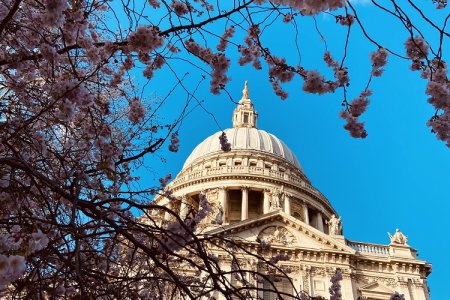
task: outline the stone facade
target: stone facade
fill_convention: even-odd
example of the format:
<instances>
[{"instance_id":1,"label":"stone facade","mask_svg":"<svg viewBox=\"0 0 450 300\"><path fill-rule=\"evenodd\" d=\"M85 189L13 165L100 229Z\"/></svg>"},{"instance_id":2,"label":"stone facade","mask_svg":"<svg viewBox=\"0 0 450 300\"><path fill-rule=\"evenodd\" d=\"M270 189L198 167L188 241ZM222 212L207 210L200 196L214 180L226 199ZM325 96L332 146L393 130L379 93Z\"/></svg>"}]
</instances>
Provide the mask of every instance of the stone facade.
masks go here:
<instances>
[{"instance_id":1,"label":"stone facade","mask_svg":"<svg viewBox=\"0 0 450 300\"><path fill-rule=\"evenodd\" d=\"M339 269L343 272L342 289L343 299L350 300L359 298L374 300L388 299L393 292L397 291L405 295L406 300L430 300L426 279L431 271L431 264L417 258L417 252L407 244L407 238L398 230L391 236L391 244L383 245L350 241L343 234L340 218L328 200L308 180L295 156L283 142L271 134L256 128L258 114L248 96L247 84L243 96L233 114L233 128L225 130L231 146L231 152L221 152L218 138L221 132L214 134L199 145L188 158L183 168L169 187L179 201L179 205L169 204L183 216L198 209L198 195L204 192L213 209L211 215L199 226L200 230L213 234L220 233L243 241L250 249L262 240L271 244L268 255L287 254L292 258L283 264L291 269L290 276L296 290L303 290L314 296L328 297L331 276ZM222 259L224 269L230 268L231 259L219 250L216 255ZM262 267L250 259L246 263L255 269ZM155 200L162 204L169 203L162 197ZM275 298L270 295L260 295L265 299Z\"/></svg>"}]
</instances>

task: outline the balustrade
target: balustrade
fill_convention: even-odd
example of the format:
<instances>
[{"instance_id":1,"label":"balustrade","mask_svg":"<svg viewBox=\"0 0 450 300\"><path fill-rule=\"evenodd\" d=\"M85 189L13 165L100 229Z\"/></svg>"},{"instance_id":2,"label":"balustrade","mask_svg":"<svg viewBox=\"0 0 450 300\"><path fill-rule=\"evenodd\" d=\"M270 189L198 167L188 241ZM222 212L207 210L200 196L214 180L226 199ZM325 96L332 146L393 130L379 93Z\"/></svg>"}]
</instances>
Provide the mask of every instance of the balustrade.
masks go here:
<instances>
[{"instance_id":1,"label":"balustrade","mask_svg":"<svg viewBox=\"0 0 450 300\"><path fill-rule=\"evenodd\" d=\"M387 246L374 244L370 244L355 242L347 241L347 245L355 250L359 252L374 254L379 255L389 255L389 250Z\"/></svg>"},{"instance_id":2,"label":"balustrade","mask_svg":"<svg viewBox=\"0 0 450 300\"><path fill-rule=\"evenodd\" d=\"M221 166L219 167L207 168L207 169L196 171L182 175L175 179L173 183L175 185L181 184L187 181L200 178L204 176L210 176L224 174L243 174L243 173L255 175L266 175L271 177L280 179L291 183L295 185L300 186L316 194L320 194L321 193L309 184L305 182L299 177L292 174L286 174L285 172L281 172L273 170L269 170L264 168L252 166Z\"/></svg>"}]
</instances>

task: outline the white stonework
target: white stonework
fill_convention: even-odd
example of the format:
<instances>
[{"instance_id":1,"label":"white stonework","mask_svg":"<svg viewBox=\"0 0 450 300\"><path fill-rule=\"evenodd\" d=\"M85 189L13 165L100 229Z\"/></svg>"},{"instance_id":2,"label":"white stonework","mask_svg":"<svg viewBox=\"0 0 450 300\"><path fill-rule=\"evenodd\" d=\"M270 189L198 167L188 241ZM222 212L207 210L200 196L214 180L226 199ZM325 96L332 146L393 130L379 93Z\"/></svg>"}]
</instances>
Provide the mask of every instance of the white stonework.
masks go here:
<instances>
[{"instance_id":1,"label":"white stonework","mask_svg":"<svg viewBox=\"0 0 450 300\"><path fill-rule=\"evenodd\" d=\"M204 192L213 207L213 213L198 227L211 234L220 233L246 242L251 249L260 240L271 242L270 254L285 253L292 258L283 264L292 268L291 277L296 289L307 291L310 295L327 297L331 277L338 268L343 272L342 291L344 300L364 299L373 300L387 300L394 291L404 294L406 300L429 300L429 293L426 280L431 271L431 265L425 261L417 258L417 252L406 243L406 236L399 231L390 236L391 244L383 245L351 241L344 237L340 218L325 196L311 185L294 154L280 139L256 127L258 116L250 99L246 85L243 96L233 114L233 128L225 130L232 149L227 153L220 150L219 138L221 132L216 133L206 139L196 147L173 182L168 187L180 201L178 208L182 218L190 209L197 210L199 193ZM231 261L223 258L223 268L229 270ZM258 268L258 264L249 260L249 265ZM163 197L155 200L164 205ZM217 252L217 257L224 257L224 253Z\"/></svg>"}]
</instances>

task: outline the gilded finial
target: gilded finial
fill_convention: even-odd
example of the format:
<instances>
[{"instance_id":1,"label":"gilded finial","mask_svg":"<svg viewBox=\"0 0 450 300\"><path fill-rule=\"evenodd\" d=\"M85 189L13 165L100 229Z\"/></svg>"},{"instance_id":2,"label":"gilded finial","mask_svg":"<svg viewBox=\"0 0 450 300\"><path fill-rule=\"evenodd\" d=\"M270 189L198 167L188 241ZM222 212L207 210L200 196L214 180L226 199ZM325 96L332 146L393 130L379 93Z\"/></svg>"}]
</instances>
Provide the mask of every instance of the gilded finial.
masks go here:
<instances>
[{"instance_id":1,"label":"gilded finial","mask_svg":"<svg viewBox=\"0 0 450 300\"><path fill-rule=\"evenodd\" d=\"M249 94L248 86L248 82L246 79L245 83L244 88L242 92L243 92L243 94L242 98L245 99L249 99L248 93Z\"/></svg>"}]
</instances>

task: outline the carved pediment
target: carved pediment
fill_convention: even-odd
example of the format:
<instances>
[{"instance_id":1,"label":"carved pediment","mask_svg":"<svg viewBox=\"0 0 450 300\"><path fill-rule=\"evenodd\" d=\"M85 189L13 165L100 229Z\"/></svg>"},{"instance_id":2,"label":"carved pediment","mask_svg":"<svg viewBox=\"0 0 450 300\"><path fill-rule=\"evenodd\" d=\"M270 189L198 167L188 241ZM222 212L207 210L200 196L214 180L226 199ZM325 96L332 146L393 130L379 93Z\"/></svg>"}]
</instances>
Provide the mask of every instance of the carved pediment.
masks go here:
<instances>
[{"instance_id":1,"label":"carved pediment","mask_svg":"<svg viewBox=\"0 0 450 300\"><path fill-rule=\"evenodd\" d=\"M371 299L379 299L381 300L388 299L394 292L395 291L378 282L371 282L371 283L361 286L359 289L361 296Z\"/></svg>"},{"instance_id":2,"label":"carved pediment","mask_svg":"<svg viewBox=\"0 0 450 300\"><path fill-rule=\"evenodd\" d=\"M280 244L285 246L288 245L292 245L297 243L295 236L288 230L285 227L281 226L269 226L265 228L258 234L257 240L263 241L270 244Z\"/></svg>"},{"instance_id":3,"label":"carved pediment","mask_svg":"<svg viewBox=\"0 0 450 300\"><path fill-rule=\"evenodd\" d=\"M262 217L238 222L233 224L223 226L219 228L209 231L208 234L219 234L231 237L235 239L244 240L251 242L256 242L260 240L268 242L275 247L284 247L304 249L306 251L330 251L334 252L338 251L350 254L355 254L354 250L335 238L324 233L303 222L280 211L276 211L267 214Z\"/></svg>"}]
</instances>

